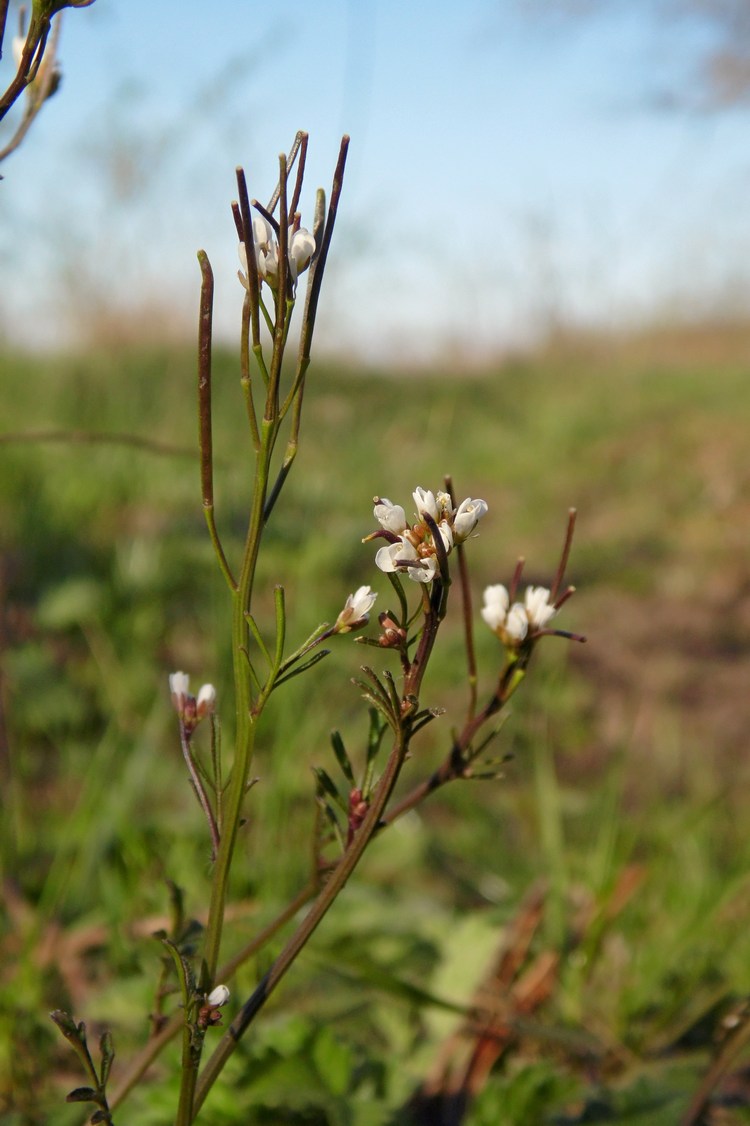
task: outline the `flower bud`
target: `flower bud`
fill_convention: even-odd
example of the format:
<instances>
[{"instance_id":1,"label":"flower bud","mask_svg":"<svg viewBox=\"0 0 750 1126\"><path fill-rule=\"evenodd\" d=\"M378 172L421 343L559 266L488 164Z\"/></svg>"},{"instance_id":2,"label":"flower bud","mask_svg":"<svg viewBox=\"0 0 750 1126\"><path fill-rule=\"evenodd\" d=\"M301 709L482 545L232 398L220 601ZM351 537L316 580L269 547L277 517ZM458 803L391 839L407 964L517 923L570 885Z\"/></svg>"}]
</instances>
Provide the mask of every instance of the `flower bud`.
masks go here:
<instances>
[{"instance_id":1,"label":"flower bud","mask_svg":"<svg viewBox=\"0 0 750 1126\"><path fill-rule=\"evenodd\" d=\"M179 714L181 713L189 696L189 675L183 672L179 671L169 675L169 685L174 705Z\"/></svg>"},{"instance_id":2,"label":"flower bud","mask_svg":"<svg viewBox=\"0 0 750 1126\"><path fill-rule=\"evenodd\" d=\"M335 633L345 633L366 624L369 619L369 613L377 597L377 593L374 593L368 585L361 587L354 593L347 597L344 607L338 616L334 628Z\"/></svg>"},{"instance_id":3,"label":"flower bud","mask_svg":"<svg viewBox=\"0 0 750 1126\"><path fill-rule=\"evenodd\" d=\"M376 502L374 510L375 517L383 528L399 536L408 527L403 506L393 504L386 498L375 498Z\"/></svg>"},{"instance_id":4,"label":"flower bud","mask_svg":"<svg viewBox=\"0 0 750 1126\"><path fill-rule=\"evenodd\" d=\"M216 688L211 684L204 684L199 691L196 701L196 708L198 721L215 710L216 695Z\"/></svg>"},{"instance_id":5,"label":"flower bud","mask_svg":"<svg viewBox=\"0 0 750 1126\"><path fill-rule=\"evenodd\" d=\"M493 632L497 632L505 623L510 603L508 591L502 583L485 588L484 595L484 605L481 611L482 618Z\"/></svg>"},{"instance_id":6,"label":"flower bud","mask_svg":"<svg viewBox=\"0 0 750 1126\"><path fill-rule=\"evenodd\" d=\"M220 984L214 988L207 998L207 1004L213 1008L218 1008L224 1006L230 998L230 991L226 985Z\"/></svg>"},{"instance_id":7,"label":"flower bud","mask_svg":"<svg viewBox=\"0 0 750 1126\"><path fill-rule=\"evenodd\" d=\"M487 503L483 500L466 498L460 505L453 518L453 531L456 542L461 543L472 533L478 522L488 509Z\"/></svg>"}]
</instances>

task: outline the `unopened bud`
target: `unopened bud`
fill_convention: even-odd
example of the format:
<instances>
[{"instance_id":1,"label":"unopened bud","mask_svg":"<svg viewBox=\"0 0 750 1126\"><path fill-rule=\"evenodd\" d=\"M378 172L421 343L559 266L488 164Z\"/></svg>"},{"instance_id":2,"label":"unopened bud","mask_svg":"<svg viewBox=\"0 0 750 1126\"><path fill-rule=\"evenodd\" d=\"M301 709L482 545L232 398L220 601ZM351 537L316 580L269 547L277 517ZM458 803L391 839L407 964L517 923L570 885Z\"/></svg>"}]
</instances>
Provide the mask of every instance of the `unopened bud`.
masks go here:
<instances>
[{"instance_id":1,"label":"unopened bud","mask_svg":"<svg viewBox=\"0 0 750 1126\"><path fill-rule=\"evenodd\" d=\"M230 995L230 991L226 985L220 984L215 987L207 997L207 1004L213 1008L223 1007L229 999Z\"/></svg>"}]
</instances>

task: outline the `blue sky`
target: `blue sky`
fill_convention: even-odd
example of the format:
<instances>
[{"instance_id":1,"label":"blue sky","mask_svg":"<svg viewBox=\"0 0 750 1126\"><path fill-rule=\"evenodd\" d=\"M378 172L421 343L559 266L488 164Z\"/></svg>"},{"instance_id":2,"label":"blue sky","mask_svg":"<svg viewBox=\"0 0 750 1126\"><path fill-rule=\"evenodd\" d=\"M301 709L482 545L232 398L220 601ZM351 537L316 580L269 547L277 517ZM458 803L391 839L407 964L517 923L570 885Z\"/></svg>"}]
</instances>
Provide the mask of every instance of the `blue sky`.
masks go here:
<instances>
[{"instance_id":1,"label":"blue sky","mask_svg":"<svg viewBox=\"0 0 750 1126\"><path fill-rule=\"evenodd\" d=\"M97 0L92 8L65 13L61 45L63 88L48 104L21 150L3 164L0 251L5 276L3 330L11 339L56 344L100 323L142 318L190 332L197 302L196 249L207 249L218 277L217 322L222 334L234 334L241 298L229 201L235 196L234 167L244 164L253 194L266 199L272 190L277 157L301 127L310 133L305 220L317 185L328 186L342 132L352 135L346 186L319 321L319 336L329 349L372 359L423 359L503 352L557 322L614 326L744 302L749 290L747 123L739 111L713 115L665 108L665 92L688 81L704 42L698 23L657 24L643 2L601 4L583 19L551 15L555 5L523 0L292 2L278 5L232 0L189 6L179 0Z\"/></svg>"}]
</instances>

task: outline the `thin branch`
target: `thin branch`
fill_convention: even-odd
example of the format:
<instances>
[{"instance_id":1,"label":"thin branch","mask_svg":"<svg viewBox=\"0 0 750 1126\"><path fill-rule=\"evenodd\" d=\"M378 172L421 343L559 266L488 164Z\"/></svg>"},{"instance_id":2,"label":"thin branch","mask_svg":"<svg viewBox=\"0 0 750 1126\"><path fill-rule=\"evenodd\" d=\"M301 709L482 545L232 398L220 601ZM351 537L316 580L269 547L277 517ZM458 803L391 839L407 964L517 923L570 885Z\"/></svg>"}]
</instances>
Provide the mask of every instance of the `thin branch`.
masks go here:
<instances>
[{"instance_id":1,"label":"thin branch","mask_svg":"<svg viewBox=\"0 0 750 1126\"><path fill-rule=\"evenodd\" d=\"M218 828L214 814L199 772L193 758L189 739L187 735L184 723L180 720L180 740L182 752L189 772L191 782L208 824L212 845L212 862L216 857L220 842Z\"/></svg>"}]
</instances>

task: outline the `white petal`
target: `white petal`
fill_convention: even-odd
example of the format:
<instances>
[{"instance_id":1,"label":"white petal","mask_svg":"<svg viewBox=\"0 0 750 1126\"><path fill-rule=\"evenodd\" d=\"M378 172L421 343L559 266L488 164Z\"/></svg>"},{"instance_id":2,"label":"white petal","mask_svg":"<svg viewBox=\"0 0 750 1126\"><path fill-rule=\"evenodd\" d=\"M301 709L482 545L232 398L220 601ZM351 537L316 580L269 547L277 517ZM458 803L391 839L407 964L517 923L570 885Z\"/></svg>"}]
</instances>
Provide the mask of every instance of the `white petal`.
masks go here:
<instances>
[{"instance_id":1,"label":"white petal","mask_svg":"<svg viewBox=\"0 0 750 1126\"><path fill-rule=\"evenodd\" d=\"M230 991L226 985L220 984L214 988L207 998L207 1004L213 1007L220 1007L226 1004L230 996Z\"/></svg>"},{"instance_id":2,"label":"white petal","mask_svg":"<svg viewBox=\"0 0 750 1126\"><path fill-rule=\"evenodd\" d=\"M529 623L536 629L543 629L556 613L554 606L549 605L550 591L542 587L528 587L525 594L525 605Z\"/></svg>"},{"instance_id":3,"label":"white petal","mask_svg":"<svg viewBox=\"0 0 750 1126\"><path fill-rule=\"evenodd\" d=\"M380 503L375 505L374 512L375 517L383 528L395 533L399 534L407 528L407 523L404 509L399 505L394 505L386 498L380 498Z\"/></svg>"},{"instance_id":4,"label":"white petal","mask_svg":"<svg viewBox=\"0 0 750 1126\"><path fill-rule=\"evenodd\" d=\"M288 256L290 269L293 282L296 282L298 276L309 264L316 248L315 239L305 228L300 228L289 235Z\"/></svg>"},{"instance_id":5,"label":"white petal","mask_svg":"<svg viewBox=\"0 0 750 1126\"><path fill-rule=\"evenodd\" d=\"M435 577L438 570L438 563L435 556L428 556L422 560L420 567L410 567L408 570L408 577L414 581L425 583L432 581Z\"/></svg>"},{"instance_id":6,"label":"white petal","mask_svg":"<svg viewBox=\"0 0 750 1126\"><path fill-rule=\"evenodd\" d=\"M382 572L394 572L398 569L396 564L396 560L403 555L403 549L401 543L381 547L377 552L375 558L375 564Z\"/></svg>"},{"instance_id":7,"label":"white petal","mask_svg":"<svg viewBox=\"0 0 750 1126\"><path fill-rule=\"evenodd\" d=\"M181 671L169 675L169 680L170 692L177 697L187 697L189 694L189 675Z\"/></svg>"},{"instance_id":8,"label":"white petal","mask_svg":"<svg viewBox=\"0 0 750 1126\"><path fill-rule=\"evenodd\" d=\"M454 539L453 531L447 521L443 520L438 527L445 549L447 555L453 550Z\"/></svg>"},{"instance_id":9,"label":"white petal","mask_svg":"<svg viewBox=\"0 0 750 1126\"><path fill-rule=\"evenodd\" d=\"M450 517L453 513L453 508L450 496L448 493L439 491L436 495L436 502L441 519Z\"/></svg>"},{"instance_id":10,"label":"white petal","mask_svg":"<svg viewBox=\"0 0 750 1126\"><path fill-rule=\"evenodd\" d=\"M273 228L269 222L262 215L255 215L252 222L254 239L256 246L259 246L266 250L275 242L275 236Z\"/></svg>"},{"instance_id":11,"label":"white petal","mask_svg":"<svg viewBox=\"0 0 750 1126\"><path fill-rule=\"evenodd\" d=\"M481 617L494 632L504 625L510 601L507 589L501 583L486 588L484 592L484 605L481 611Z\"/></svg>"},{"instance_id":12,"label":"white petal","mask_svg":"<svg viewBox=\"0 0 750 1126\"><path fill-rule=\"evenodd\" d=\"M402 569L403 565L418 559L418 554L411 542L402 537L399 542L380 549L376 554L375 561L377 566L384 572L392 572Z\"/></svg>"},{"instance_id":13,"label":"white petal","mask_svg":"<svg viewBox=\"0 0 750 1126\"><path fill-rule=\"evenodd\" d=\"M488 507L485 501L478 499L474 500L468 498L461 503L456 513L453 521L454 536L459 543L467 538L475 528L478 521L487 511Z\"/></svg>"},{"instance_id":14,"label":"white petal","mask_svg":"<svg viewBox=\"0 0 750 1126\"><path fill-rule=\"evenodd\" d=\"M420 517L426 511L436 523L439 519L438 508L433 492L417 487L413 494L413 498L417 508L417 512Z\"/></svg>"},{"instance_id":15,"label":"white petal","mask_svg":"<svg viewBox=\"0 0 750 1126\"><path fill-rule=\"evenodd\" d=\"M204 684L200 689L196 701L197 707L204 712L208 710L212 710L216 700L216 688L211 684Z\"/></svg>"},{"instance_id":16,"label":"white petal","mask_svg":"<svg viewBox=\"0 0 750 1126\"><path fill-rule=\"evenodd\" d=\"M357 617L361 617L369 612L377 598L377 593L372 591L369 585L359 587L352 597L351 608L355 612Z\"/></svg>"},{"instance_id":17,"label":"white petal","mask_svg":"<svg viewBox=\"0 0 750 1126\"><path fill-rule=\"evenodd\" d=\"M520 641L526 637L528 630L528 620L525 607L519 603L515 603L508 613L505 624L505 631L512 639Z\"/></svg>"}]
</instances>

